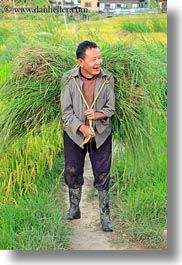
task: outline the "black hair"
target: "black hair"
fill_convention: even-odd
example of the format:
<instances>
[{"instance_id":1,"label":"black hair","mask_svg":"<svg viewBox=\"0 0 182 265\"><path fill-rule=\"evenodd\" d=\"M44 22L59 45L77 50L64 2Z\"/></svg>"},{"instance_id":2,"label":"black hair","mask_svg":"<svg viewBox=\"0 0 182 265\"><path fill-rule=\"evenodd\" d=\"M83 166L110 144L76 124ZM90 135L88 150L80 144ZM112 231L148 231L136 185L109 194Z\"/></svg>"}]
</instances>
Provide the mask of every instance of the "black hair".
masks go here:
<instances>
[{"instance_id":1,"label":"black hair","mask_svg":"<svg viewBox=\"0 0 182 265\"><path fill-rule=\"evenodd\" d=\"M97 44L93 42L89 41L84 41L80 43L77 48L76 53L77 59L82 58L80 59L84 59L85 55L86 49L91 48L98 48Z\"/></svg>"}]
</instances>

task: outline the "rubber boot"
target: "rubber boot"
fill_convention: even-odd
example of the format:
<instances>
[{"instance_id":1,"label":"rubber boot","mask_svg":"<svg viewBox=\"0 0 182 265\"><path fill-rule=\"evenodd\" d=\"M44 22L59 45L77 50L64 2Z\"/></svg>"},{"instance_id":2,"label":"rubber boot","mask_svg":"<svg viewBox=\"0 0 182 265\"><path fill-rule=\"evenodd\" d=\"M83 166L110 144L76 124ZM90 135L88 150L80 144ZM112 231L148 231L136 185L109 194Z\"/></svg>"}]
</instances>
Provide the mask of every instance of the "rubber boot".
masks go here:
<instances>
[{"instance_id":1,"label":"rubber boot","mask_svg":"<svg viewBox=\"0 0 182 265\"><path fill-rule=\"evenodd\" d=\"M81 214L80 210L79 205L81 198L81 187L77 189L75 189L69 188L69 196L70 206L69 210L67 214L67 220L70 220L77 219L81 218Z\"/></svg>"},{"instance_id":2,"label":"rubber boot","mask_svg":"<svg viewBox=\"0 0 182 265\"><path fill-rule=\"evenodd\" d=\"M109 200L109 195L108 190L98 191L99 196L99 200L100 216L102 226L102 230L105 232L111 232L113 231L112 224L110 218Z\"/></svg>"}]
</instances>

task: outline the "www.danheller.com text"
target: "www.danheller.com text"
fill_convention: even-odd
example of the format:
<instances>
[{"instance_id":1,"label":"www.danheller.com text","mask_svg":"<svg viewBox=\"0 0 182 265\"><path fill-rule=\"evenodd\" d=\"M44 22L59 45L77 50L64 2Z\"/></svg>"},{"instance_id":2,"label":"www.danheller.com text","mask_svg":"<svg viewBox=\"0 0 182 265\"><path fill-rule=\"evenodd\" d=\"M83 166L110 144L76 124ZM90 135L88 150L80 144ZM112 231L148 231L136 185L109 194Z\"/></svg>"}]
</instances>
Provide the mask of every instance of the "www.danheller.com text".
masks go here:
<instances>
[{"instance_id":1,"label":"www.danheller.com text","mask_svg":"<svg viewBox=\"0 0 182 265\"><path fill-rule=\"evenodd\" d=\"M38 7L40 6L32 7L19 7L11 6L7 5L7 6L2 7L2 11L5 13L87 13L88 11L88 9L86 8L74 7L70 8L66 8L59 6L54 6Z\"/></svg>"}]
</instances>

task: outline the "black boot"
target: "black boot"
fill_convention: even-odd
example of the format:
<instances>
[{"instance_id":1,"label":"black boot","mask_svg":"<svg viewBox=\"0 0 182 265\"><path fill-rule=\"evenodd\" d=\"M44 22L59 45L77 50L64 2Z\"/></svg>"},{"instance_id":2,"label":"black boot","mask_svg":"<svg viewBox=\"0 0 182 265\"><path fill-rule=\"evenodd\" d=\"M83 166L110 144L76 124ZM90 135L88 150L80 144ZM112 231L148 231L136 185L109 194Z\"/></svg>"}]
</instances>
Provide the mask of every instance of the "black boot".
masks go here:
<instances>
[{"instance_id":1,"label":"black boot","mask_svg":"<svg viewBox=\"0 0 182 265\"><path fill-rule=\"evenodd\" d=\"M79 205L81 198L81 187L76 189L69 188L69 196L70 206L69 210L67 214L67 218L68 220L79 219L81 217L81 213L80 210Z\"/></svg>"},{"instance_id":2,"label":"black boot","mask_svg":"<svg viewBox=\"0 0 182 265\"><path fill-rule=\"evenodd\" d=\"M100 216L102 226L102 230L106 232L111 232L113 231L112 224L110 218L109 200L109 197L108 190L98 191L99 195L99 200Z\"/></svg>"}]
</instances>

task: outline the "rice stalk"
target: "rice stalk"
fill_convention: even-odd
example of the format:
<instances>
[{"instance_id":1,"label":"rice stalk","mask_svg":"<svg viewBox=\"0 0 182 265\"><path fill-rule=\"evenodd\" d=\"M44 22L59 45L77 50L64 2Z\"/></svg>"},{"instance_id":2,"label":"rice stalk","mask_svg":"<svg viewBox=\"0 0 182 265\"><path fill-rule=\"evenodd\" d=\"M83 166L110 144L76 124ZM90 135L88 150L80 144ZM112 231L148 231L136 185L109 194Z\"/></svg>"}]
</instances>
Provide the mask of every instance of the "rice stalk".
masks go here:
<instances>
[{"instance_id":1,"label":"rice stalk","mask_svg":"<svg viewBox=\"0 0 182 265\"><path fill-rule=\"evenodd\" d=\"M62 138L62 132L61 125L59 120L52 123L45 126L42 126L41 131L37 131L31 132L17 140L13 139L13 141L7 141L4 145L0 150L0 162L1 166L0 171L0 181L1 185L0 192L0 201L6 200L10 201L23 196L29 192L37 194L38 190L38 184L42 179L47 169L51 170L52 168L55 157L61 152L63 143Z\"/></svg>"}]
</instances>

